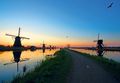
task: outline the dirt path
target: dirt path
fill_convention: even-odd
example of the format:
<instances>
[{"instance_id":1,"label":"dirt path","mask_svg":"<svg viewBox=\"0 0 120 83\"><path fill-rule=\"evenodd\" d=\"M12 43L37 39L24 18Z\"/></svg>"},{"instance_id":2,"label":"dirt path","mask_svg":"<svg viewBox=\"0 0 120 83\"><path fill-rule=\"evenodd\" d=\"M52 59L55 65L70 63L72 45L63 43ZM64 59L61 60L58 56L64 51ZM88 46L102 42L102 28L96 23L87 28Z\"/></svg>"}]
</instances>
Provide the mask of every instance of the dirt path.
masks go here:
<instances>
[{"instance_id":1,"label":"dirt path","mask_svg":"<svg viewBox=\"0 0 120 83\"><path fill-rule=\"evenodd\" d=\"M67 81L69 82L67 83L120 83L118 82L108 73L96 63L90 59L87 58L75 52L68 50L67 50L70 54L72 56L73 62L72 68L69 76Z\"/></svg>"}]
</instances>

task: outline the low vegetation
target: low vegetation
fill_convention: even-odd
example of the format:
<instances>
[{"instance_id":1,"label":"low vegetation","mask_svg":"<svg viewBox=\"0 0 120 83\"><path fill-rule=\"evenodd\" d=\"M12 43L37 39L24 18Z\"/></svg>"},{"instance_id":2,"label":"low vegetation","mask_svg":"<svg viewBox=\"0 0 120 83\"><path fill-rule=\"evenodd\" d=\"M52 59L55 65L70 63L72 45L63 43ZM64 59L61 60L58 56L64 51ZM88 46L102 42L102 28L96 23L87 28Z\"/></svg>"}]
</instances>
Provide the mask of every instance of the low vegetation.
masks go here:
<instances>
[{"instance_id":1,"label":"low vegetation","mask_svg":"<svg viewBox=\"0 0 120 83\"><path fill-rule=\"evenodd\" d=\"M44 61L43 63L36 66L35 69L29 72L24 75L20 76L20 75L15 77L13 81L11 82L14 83L65 83L65 80L70 69L71 63L70 65L71 61L71 57L63 50L59 50L61 51L57 51L54 55L56 56L53 58L51 58Z\"/></svg>"},{"instance_id":2,"label":"low vegetation","mask_svg":"<svg viewBox=\"0 0 120 83\"><path fill-rule=\"evenodd\" d=\"M95 61L99 64L107 71L111 73L116 79L120 81L120 63L117 62L110 59L108 59L104 57L92 55L85 53L83 53L75 51L75 52L80 53L80 54L89 58Z\"/></svg>"}]
</instances>

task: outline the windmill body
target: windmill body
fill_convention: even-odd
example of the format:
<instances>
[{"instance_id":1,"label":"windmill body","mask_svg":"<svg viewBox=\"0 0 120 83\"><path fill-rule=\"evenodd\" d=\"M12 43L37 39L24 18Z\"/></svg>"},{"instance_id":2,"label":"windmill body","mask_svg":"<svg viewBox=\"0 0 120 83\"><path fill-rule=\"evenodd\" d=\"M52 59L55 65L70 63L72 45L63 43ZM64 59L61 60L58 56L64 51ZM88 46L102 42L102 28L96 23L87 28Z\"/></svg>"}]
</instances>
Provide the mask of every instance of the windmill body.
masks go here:
<instances>
[{"instance_id":1,"label":"windmill body","mask_svg":"<svg viewBox=\"0 0 120 83\"><path fill-rule=\"evenodd\" d=\"M46 47L44 43L43 44L42 49L44 54L45 52Z\"/></svg>"},{"instance_id":2,"label":"windmill body","mask_svg":"<svg viewBox=\"0 0 120 83\"><path fill-rule=\"evenodd\" d=\"M13 47L22 47L21 40L21 39L18 35L15 39Z\"/></svg>"},{"instance_id":3,"label":"windmill body","mask_svg":"<svg viewBox=\"0 0 120 83\"><path fill-rule=\"evenodd\" d=\"M43 40L42 49L46 49L46 45L45 44Z\"/></svg>"}]
</instances>

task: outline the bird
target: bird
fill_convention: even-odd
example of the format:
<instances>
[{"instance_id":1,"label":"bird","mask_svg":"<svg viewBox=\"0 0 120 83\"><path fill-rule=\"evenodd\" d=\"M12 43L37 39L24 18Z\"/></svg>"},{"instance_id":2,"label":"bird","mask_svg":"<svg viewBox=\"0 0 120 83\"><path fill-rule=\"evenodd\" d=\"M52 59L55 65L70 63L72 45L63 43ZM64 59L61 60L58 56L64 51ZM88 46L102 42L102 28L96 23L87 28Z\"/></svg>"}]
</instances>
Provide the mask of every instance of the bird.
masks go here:
<instances>
[{"instance_id":1,"label":"bird","mask_svg":"<svg viewBox=\"0 0 120 83\"><path fill-rule=\"evenodd\" d=\"M113 2L106 8L111 8L114 3Z\"/></svg>"}]
</instances>

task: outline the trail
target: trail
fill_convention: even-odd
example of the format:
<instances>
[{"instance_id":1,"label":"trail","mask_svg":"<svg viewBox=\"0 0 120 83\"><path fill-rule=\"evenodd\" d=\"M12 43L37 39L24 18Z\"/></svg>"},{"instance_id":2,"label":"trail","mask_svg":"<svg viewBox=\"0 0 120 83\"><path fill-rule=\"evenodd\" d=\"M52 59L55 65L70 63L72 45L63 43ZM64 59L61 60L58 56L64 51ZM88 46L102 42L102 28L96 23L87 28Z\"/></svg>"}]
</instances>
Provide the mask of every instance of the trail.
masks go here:
<instances>
[{"instance_id":1,"label":"trail","mask_svg":"<svg viewBox=\"0 0 120 83\"><path fill-rule=\"evenodd\" d=\"M75 51L66 50L72 57L73 62L72 67L72 68L68 77L67 82L70 83L118 83L120 82L116 82L118 81L115 79L107 72L100 66L95 62L92 60L84 56L79 54L80 53L73 52Z\"/></svg>"}]
</instances>

